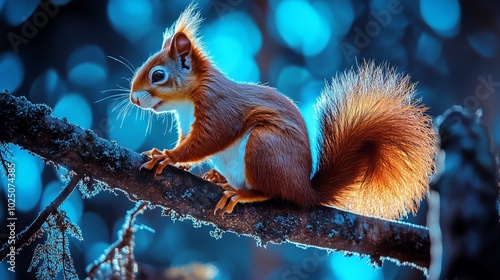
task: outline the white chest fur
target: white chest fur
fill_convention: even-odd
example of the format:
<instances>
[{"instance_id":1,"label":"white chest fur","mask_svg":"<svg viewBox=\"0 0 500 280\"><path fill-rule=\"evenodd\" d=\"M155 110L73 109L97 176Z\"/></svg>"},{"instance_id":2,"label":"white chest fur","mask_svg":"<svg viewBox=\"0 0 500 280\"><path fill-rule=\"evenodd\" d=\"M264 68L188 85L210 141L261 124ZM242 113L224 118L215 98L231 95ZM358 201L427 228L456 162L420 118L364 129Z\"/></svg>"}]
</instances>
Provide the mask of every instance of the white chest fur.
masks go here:
<instances>
[{"instance_id":1,"label":"white chest fur","mask_svg":"<svg viewBox=\"0 0 500 280\"><path fill-rule=\"evenodd\" d=\"M225 177L229 184L231 186L235 188L240 189L246 188L245 177L245 163L244 158L245 154L245 150L249 135L248 132L244 137L240 139L235 142L225 150L214 155L211 159L212 167L216 169L219 173Z\"/></svg>"},{"instance_id":2,"label":"white chest fur","mask_svg":"<svg viewBox=\"0 0 500 280\"><path fill-rule=\"evenodd\" d=\"M169 102L169 109L175 112L177 120L178 130L185 136L190 132L192 124L195 120L194 113L194 106L191 102L187 101L181 102Z\"/></svg>"},{"instance_id":3,"label":"white chest fur","mask_svg":"<svg viewBox=\"0 0 500 280\"><path fill-rule=\"evenodd\" d=\"M249 132L245 136L235 142L226 149L210 157L210 162L213 168L215 168L220 174L224 176L230 185L235 188L241 189L246 187L244 171L245 173L245 165L244 160L245 150L249 135ZM190 102L187 101L183 102L172 102L162 108L166 111L175 111L178 125L178 128L183 135L187 136L191 130L191 126L195 120L194 113L194 105Z\"/></svg>"}]
</instances>

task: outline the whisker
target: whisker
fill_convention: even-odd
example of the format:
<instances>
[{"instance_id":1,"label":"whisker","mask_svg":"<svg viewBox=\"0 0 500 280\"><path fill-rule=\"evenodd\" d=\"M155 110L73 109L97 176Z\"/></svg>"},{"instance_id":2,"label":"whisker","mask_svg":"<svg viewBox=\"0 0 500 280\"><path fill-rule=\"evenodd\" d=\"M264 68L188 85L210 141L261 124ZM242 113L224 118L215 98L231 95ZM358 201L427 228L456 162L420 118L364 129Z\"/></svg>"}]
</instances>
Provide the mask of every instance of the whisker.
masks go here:
<instances>
[{"instance_id":1,"label":"whisker","mask_svg":"<svg viewBox=\"0 0 500 280\"><path fill-rule=\"evenodd\" d=\"M123 65L127 68L134 74L134 71L132 66L131 68L131 63L130 65L119 59L109 55L107 57L116 61L117 62L118 62ZM124 58L120 56L122 59ZM129 60L124 59L127 61ZM131 62L127 62L129 63Z\"/></svg>"},{"instance_id":2,"label":"whisker","mask_svg":"<svg viewBox=\"0 0 500 280\"><path fill-rule=\"evenodd\" d=\"M131 69L134 69L135 68L131 62L124 57L122 56L119 57L126 62L127 62Z\"/></svg>"},{"instance_id":3,"label":"whisker","mask_svg":"<svg viewBox=\"0 0 500 280\"><path fill-rule=\"evenodd\" d=\"M119 109L117 116L117 121L127 106L127 102L122 101L120 102L116 105L114 107L111 111L111 113L113 113L117 110Z\"/></svg>"},{"instance_id":4,"label":"whisker","mask_svg":"<svg viewBox=\"0 0 500 280\"><path fill-rule=\"evenodd\" d=\"M124 97L128 97L128 94L124 93L119 93L121 94L116 94L105 97L98 100L93 103L98 103L103 101L106 100L110 99L115 100L119 100L119 99Z\"/></svg>"},{"instance_id":5,"label":"whisker","mask_svg":"<svg viewBox=\"0 0 500 280\"><path fill-rule=\"evenodd\" d=\"M119 109L118 114L117 112L116 120L119 120L122 115L124 111L128 105L122 101L123 102L118 103L111 111L111 113Z\"/></svg>"},{"instance_id":6,"label":"whisker","mask_svg":"<svg viewBox=\"0 0 500 280\"><path fill-rule=\"evenodd\" d=\"M122 116L122 121L120 127L120 129L123 125L125 119L127 115L129 115L131 110L133 110L133 105L131 103L127 103L125 107L124 105L124 108ZM136 109L138 109L137 106Z\"/></svg>"},{"instance_id":7,"label":"whisker","mask_svg":"<svg viewBox=\"0 0 500 280\"><path fill-rule=\"evenodd\" d=\"M131 109L132 111L132 107L127 104L127 105L124 106L120 112L121 113L122 121L124 121L124 119L128 114L129 116Z\"/></svg>"},{"instance_id":8,"label":"whisker","mask_svg":"<svg viewBox=\"0 0 500 280\"><path fill-rule=\"evenodd\" d=\"M129 91L129 90L125 88L120 87L118 88L109 89L101 91L101 93L105 94L103 93L114 92L121 92L128 93Z\"/></svg>"},{"instance_id":9,"label":"whisker","mask_svg":"<svg viewBox=\"0 0 500 280\"><path fill-rule=\"evenodd\" d=\"M133 108L127 105L128 106L124 106L123 110L121 110L117 117L117 119L120 119L121 118L122 123L124 122L125 118L127 118L128 115L130 115L130 112Z\"/></svg>"},{"instance_id":10,"label":"whisker","mask_svg":"<svg viewBox=\"0 0 500 280\"><path fill-rule=\"evenodd\" d=\"M135 121L137 122L139 114L139 110L136 110L136 114ZM141 111L142 111L142 110L141 109Z\"/></svg>"},{"instance_id":11,"label":"whisker","mask_svg":"<svg viewBox=\"0 0 500 280\"><path fill-rule=\"evenodd\" d=\"M140 119L144 121L148 121L147 120L149 116L152 112L152 110L150 109L146 109L148 110L142 110Z\"/></svg>"},{"instance_id":12,"label":"whisker","mask_svg":"<svg viewBox=\"0 0 500 280\"><path fill-rule=\"evenodd\" d=\"M148 134L151 134L152 130L152 123L153 119L152 121L153 115L152 117L152 112L148 112L147 117L148 117L147 120L147 125L146 129L145 136Z\"/></svg>"},{"instance_id":13,"label":"whisker","mask_svg":"<svg viewBox=\"0 0 500 280\"><path fill-rule=\"evenodd\" d=\"M119 119L121 115L121 121L120 128L122 127L127 116L128 115L129 115L131 110L133 110L133 105L129 103L128 102L120 111L117 117L117 119Z\"/></svg>"},{"instance_id":14,"label":"whisker","mask_svg":"<svg viewBox=\"0 0 500 280\"><path fill-rule=\"evenodd\" d=\"M112 112L113 112L119 108L120 107L122 107L123 110L123 107L122 106L126 105L130 105L129 100L127 99L125 99L121 101L112 109L111 113Z\"/></svg>"},{"instance_id":15,"label":"whisker","mask_svg":"<svg viewBox=\"0 0 500 280\"><path fill-rule=\"evenodd\" d=\"M122 90L128 92L132 91L131 90L131 89L117 84L117 87Z\"/></svg>"},{"instance_id":16,"label":"whisker","mask_svg":"<svg viewBox=\"0 0 500 280\"><path fill-rule=\"evenodd\" d=\"M129 109L129 105L127 104L123 104L125 105L121 106L120 110L118 112L117 116L117 120L121 118L122 118L122 124L123 124L124 119L126 115L126 113Z\"/></svg>"},{"instance_id":17,"label":"whisker","mask_svg":"<svg viewBox=\"0 0 500 280\"><path fill-rule=\"evenodd\" d=\"M121 79L128 81L130 84L132 80L132 78L126 77L121 77Z\"/></svg>"}]
</instances>

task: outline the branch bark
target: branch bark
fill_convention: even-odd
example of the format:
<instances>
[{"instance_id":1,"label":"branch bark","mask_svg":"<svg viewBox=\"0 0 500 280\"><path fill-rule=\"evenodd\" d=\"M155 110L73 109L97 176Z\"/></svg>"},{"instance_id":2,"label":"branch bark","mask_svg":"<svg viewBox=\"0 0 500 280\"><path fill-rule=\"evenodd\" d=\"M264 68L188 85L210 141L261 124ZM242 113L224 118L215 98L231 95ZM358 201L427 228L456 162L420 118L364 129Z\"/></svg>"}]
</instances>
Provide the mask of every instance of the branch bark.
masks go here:
<instances>
[{"instance_id":1,"label":"branch bark","mask_svg":"<svg viewBox=\"0 0 500 280\"><path fill-rule=\"evenodd\" d=\"M430 244L428 230L422 227L395 221L389 221L357 215L331 207L321 207L307 212L294 206L274 201L259 203L238 205L233 214L223 217L213 214L213 210L222 193L219 187L194 175L171 166L165 168L162 175L154 179L152 171L138 169L148 158L115 143L98 137L92 131L83 129L66 121L51 116L51 109L44 105L34 105L22 97L16 97L7 93L0 93L0 141L18 145L57 165L61 165L83 176L87 176L106 183L111 189L123 191L131 201L149 201L152 205L164 208L175 218L189 218L196 222L201 222L214 225L218 230L251 236L263 244L270 242L278 243L287 242L322 248L352 252L370 256L375 264L386 258L414 266L424 271L428 268L430 261Z\"/></svg>"}]
</instances>

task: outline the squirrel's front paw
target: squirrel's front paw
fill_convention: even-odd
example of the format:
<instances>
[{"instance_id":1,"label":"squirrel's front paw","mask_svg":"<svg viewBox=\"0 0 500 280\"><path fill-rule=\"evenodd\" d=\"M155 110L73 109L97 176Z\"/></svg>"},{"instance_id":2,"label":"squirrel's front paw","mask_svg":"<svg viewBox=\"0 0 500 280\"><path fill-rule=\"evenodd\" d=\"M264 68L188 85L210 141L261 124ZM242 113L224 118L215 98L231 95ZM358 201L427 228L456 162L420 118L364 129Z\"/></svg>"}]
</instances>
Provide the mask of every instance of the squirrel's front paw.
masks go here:
<instances>
[{"instance_id":1,"label":"squirrel's front paw","mask_svg":"<svg viewBox=\"0 0 500 280\"><path fill-rule=\"evenodd\" d=\"M152 159L143 164L140 168L140 169L144 168L150 170L158 163L155 173L155 177L160 174L161 174L163 170L168 164L173 163L169 155L168 150L165 150L161 151L156 148L153 148L152 150L141 153L144 155L146 155Z\"/></svg>"}]
</instances>

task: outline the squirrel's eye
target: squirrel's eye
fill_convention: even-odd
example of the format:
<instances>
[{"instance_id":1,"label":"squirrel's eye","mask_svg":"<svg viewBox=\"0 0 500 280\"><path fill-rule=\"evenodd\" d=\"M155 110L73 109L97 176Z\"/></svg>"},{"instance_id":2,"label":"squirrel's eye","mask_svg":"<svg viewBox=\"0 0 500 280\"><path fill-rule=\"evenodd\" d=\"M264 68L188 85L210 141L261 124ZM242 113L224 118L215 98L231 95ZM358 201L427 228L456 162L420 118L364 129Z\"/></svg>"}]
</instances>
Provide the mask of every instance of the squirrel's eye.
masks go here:
<instances>
[{"instance_id":1,"label":"squirrel's eye","mask_svg":"<svg viewBox=\"0 0 500 280\"><path fill-rule=\"evenodd\" d=\"M149 74L150 76L151 84L160 84L164 82L168 79L168 74L166 71L165 67L161 66L154 66L156 67L152 68Z\"/></svg>"},{"instance_id":2,"label":"squirrel's eye","mask_svg":"<svg viewBox=\"0 0 500 280\"><path fill-rule=\"evenodd\" d=\"M164 71L162 70L157 70L153 72L152 77L152 83L155 83L164 79L165 75Z\"/></svg>"}]
</instances>

